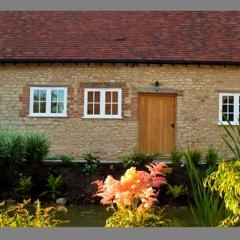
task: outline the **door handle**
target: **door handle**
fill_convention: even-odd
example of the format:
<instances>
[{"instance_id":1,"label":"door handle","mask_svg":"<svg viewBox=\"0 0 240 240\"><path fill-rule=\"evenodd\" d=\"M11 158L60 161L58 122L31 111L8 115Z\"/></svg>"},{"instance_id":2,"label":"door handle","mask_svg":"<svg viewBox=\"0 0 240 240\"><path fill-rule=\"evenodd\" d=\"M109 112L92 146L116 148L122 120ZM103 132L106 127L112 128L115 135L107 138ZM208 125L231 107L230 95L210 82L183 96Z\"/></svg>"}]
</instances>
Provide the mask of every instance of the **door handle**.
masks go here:
<instances>
[{"instance_id":1,"label":"door handle","mask_svg":"<svg viewBox=\"0 0 240 240\"><path fill-rule=\"evenodd\" d=\"M175 128L175 124L174 123L170 125L172 126L170 127Z\"/></svg>"}]
</instances>

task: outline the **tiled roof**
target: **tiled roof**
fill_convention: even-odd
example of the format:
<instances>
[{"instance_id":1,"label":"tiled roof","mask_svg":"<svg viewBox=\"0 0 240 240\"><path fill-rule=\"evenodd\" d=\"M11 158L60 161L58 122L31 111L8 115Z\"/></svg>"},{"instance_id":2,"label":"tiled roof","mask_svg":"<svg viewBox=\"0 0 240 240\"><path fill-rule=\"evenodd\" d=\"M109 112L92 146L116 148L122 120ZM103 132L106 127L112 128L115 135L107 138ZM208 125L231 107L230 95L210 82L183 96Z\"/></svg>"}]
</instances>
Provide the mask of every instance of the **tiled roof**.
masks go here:
<instances>
[{"instance_id":1,"label":"tiled roof","mask_svg":"<svg viewBox=\"0 0 240 240\"><path fill-rule=\"evenodd\" d=\"M137 62L218 62L240 63L240 12L179 12L175 11L169 12L149 11L108 11L104 12L100 11L46 12L35 11L31 12L12 11L2 11L0 14L0 61L17 61L21 60L30 61L82 61Z\"/></svg>"}]
</instances>

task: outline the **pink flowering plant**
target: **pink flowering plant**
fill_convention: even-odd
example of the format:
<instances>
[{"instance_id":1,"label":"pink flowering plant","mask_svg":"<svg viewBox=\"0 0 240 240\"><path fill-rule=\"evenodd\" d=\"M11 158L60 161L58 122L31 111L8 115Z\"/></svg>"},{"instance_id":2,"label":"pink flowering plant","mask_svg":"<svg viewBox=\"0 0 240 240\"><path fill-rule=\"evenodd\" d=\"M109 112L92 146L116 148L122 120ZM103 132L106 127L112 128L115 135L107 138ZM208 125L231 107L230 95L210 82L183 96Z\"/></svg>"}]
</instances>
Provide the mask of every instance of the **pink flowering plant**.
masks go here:
<instances>
[{"instance_id":1,"label":"pink flowering plant","mask_svg":"<svg viewBox=\"0 0 240 240\"><path fill-rule=\"evenodd\" d=\"M159 193L159 189L161 185L167 184L167 183L163 169L167 166L163 163L156 164L152 164L145 166L149 171L139 171L134 167L129 168L122 177L118 181L111 176L109 176L103 181L98 180L94 182L97 186L98 189L97 192L94 196L101 197L101 204L110 206L114 211L113 216L108 219L106 226L114 227L117 226L145 226L141 223L148 221L149 223L149 216L155 219L150 221L155 223L150 225L155 227L156 220L155 218L157 218L158 225L163 225L163 221L161 217L156 216L153 212L153 206L156 201L157 203L157 197ZM122 223L124 219L127 219L127 223Z\"/></svg>"}]
</instances>

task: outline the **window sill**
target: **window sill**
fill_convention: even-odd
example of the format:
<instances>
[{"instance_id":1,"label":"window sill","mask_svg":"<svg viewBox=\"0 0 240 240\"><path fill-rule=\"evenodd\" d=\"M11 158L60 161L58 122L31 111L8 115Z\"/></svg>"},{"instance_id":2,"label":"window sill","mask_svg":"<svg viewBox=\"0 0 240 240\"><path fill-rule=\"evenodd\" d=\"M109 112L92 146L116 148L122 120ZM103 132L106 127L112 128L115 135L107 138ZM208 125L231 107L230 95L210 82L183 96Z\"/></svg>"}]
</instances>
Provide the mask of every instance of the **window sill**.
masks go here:
<instances>
[{"instance_id":1,"label":"window sill","mask_svg":"<svg viewBox=\"0 0 240 240\"><path fill-rule=\"evenodd\" d=\"M69 116L67 115L28 115L29 118L66 118Z\"/></svg>"},{"instance_id":2,"label":"window sill","mask_svg":"<svg viewBox=\"0 0 240 240\"><path fill-rule=\"evenodd\" d=\"M96 119L100 119L113 120L123 120L123 117L104 117L90 116L83 116L82 119L94 119L92 120Z\"/></svg>"},{"instance_id":3,"label":"window sill","mask_svg":"<svg viewBox=\"0 0 240 240\"><path fill-rule=\"evenodd\" d=\"M230 125L229 123L225 122L218 122L217 125L222 126L222 125L226 126L230 126ZM239 125L239 123L233 122L231 122L232 127L233 126L235 126Z\"/></svg>"}]
</instances>

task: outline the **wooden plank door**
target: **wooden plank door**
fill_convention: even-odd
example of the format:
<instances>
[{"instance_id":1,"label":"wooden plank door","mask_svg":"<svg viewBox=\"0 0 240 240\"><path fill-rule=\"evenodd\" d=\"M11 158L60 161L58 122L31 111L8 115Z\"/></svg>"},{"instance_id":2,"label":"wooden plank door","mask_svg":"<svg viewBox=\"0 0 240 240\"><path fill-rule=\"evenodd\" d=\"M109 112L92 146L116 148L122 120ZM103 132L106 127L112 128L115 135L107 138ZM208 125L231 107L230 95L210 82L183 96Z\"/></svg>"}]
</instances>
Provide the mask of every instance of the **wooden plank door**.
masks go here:
<instances>
[{"instance_id":1,"label":"wooden plank door","mask_svg":"<svg viewBox=\"0 0 240 240\"><path fill-rule=\"evenodd\" d=\"M152 153L159 152L160 154L167 155L171 153L175 146L175 133L176 103L176 99L175 95L165 94L139 94L139 150L144 153Z\"/></svg>"}]
</instances>

